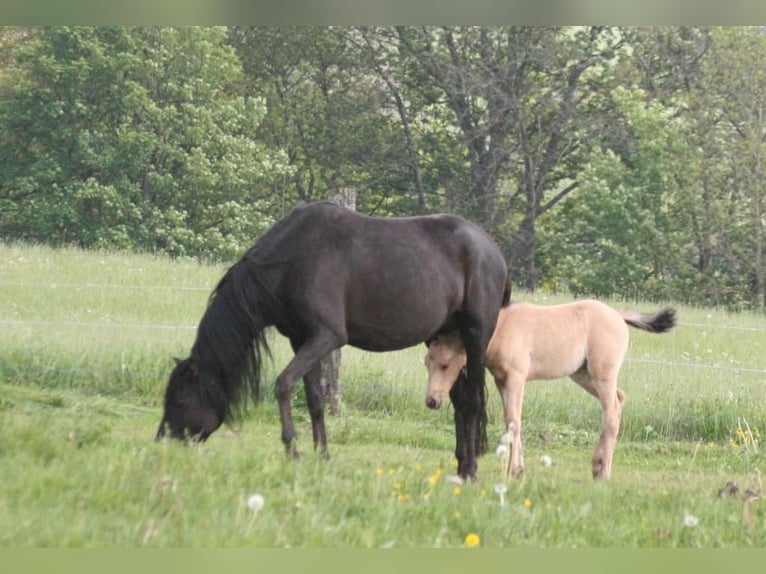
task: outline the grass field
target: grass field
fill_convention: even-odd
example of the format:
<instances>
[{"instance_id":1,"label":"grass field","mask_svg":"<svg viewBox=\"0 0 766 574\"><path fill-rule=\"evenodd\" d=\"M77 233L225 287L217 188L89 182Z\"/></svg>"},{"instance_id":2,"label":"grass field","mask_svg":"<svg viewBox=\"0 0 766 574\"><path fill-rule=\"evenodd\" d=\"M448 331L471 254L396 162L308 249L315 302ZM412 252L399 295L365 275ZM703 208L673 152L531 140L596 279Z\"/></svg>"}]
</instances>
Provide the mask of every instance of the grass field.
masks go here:
<instances>
[{"instance_id":1,"label":"grass field","mask_svg":"<svg viewBox=\"0 0 766 574\"><path fill-rule=\"evenodd\" d=\"M764 458L760 436L766 427L766 319L759 315L680 307L678 328L665 335L634 331L619 385L628 396L610 483L596 483L590 479L590 456L600 429L599 404L569 380L529 383L525 399L524 430L526 469L522 479L509 483L502 500L494 487L503 481L493 452L480 458L478 481L455 488L443 479L455 470L451 407L434 412L425 408L424 346L378 355L345 347L342 357L343 412L327 421L332 460L323 462L312 452L309 420L300 391L294 398L302 459L290 462L283 453L276 405L270 394L236 428L218 431L205 445L186 447L152 440L161 415L161 399L174 356L187 356L210 291L225 268L157 257L0 245L0 545L7 547L459 547L762 547L766 541L766 503L761 499ZM290 356L285 341L273 336L274 362L268 364L266 379L271 382ZM502 433L500 400L490 388L490 441L498 441ZM552 304L567 298L516 293L514 298ZM261 494L265 505L256 513L247 506L252 494ZM653 311L655 303L615 302ZM539 463L543 454L551 458L551 467Z\"/></svg>"}]
</instances>

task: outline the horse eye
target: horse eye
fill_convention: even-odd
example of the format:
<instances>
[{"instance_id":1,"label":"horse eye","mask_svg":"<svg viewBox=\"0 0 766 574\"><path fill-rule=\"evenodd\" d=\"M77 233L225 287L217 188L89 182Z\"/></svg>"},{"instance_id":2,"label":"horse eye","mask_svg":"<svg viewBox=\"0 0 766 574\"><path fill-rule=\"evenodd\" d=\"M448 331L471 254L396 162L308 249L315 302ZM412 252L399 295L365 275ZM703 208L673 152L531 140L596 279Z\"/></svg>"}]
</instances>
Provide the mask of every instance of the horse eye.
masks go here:
<instances>
[{"instance_id":1,"label":"horse eye","mask_svg":"<svg viewBox=\"0 0 766 574\"><path fill-rule=\"evenodd\" d=\"M439 366L442 371L446 371L448 369L448 365L444 364Z\"/></svg>"}]
</instances>

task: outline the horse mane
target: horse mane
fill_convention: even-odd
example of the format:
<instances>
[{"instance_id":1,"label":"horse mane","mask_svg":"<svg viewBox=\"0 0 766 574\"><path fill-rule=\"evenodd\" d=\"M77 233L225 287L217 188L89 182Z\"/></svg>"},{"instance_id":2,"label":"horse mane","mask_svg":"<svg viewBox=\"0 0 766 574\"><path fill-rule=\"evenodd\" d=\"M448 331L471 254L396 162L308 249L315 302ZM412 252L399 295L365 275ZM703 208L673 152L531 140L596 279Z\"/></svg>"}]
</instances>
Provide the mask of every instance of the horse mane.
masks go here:
<instances>
[{"instance_id":1,"label":"horse mane","mask_svg":"<svg viewBox=\"0 0 766 574\"><path fill-rule=\"evenodd\" d=\"M250 398L257 403L260 398L261 369L264 355L271 356L265 329L270 323L271 309L278 303L259 276L257 264L248 256L249 252L227 270L211 294L207 308L200 322L191 355L198 369L198 380L202 385L204 399L228 422L235 418L240 418Z\"/></svg>"}]
</instances>

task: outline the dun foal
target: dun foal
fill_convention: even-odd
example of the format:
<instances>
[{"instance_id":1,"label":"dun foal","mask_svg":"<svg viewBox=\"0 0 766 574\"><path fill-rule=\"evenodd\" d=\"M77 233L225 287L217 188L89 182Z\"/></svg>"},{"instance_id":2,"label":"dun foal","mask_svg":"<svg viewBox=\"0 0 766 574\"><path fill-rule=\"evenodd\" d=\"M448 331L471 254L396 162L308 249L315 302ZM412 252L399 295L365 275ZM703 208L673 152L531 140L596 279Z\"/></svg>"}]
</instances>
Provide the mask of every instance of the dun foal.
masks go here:
<instances>
[{"instance_id":1,"label":"dun foal","mask_svg":"<svg viewBox=\"0 0 766 574\"><path fill-rule=\"evenodd\" d=\"M663 333L675 326L675 309L667 307L653 314L627 310L616 310L599 301L584 300L561 305L541 306L525 303L516 303L500 310L496 328L487 348L486 365L492 374L503 402L505 426L513 429L511 448L511 475L517 477L523 470L522 444L520 435L523 396L526 381L555 379L568 376L600 401L603 410L601 434L592 457L592 473L594 478L607 479L611 477L612 458L619 429L624 393L617 386L617 377L628 347L629 339L628 325L651 333ZM428 373L427 407L438 409L461 373L466 361L463 345L457 335L448 334L438 336L429 342L425 362Z\"/></svg>"}]
</instances>

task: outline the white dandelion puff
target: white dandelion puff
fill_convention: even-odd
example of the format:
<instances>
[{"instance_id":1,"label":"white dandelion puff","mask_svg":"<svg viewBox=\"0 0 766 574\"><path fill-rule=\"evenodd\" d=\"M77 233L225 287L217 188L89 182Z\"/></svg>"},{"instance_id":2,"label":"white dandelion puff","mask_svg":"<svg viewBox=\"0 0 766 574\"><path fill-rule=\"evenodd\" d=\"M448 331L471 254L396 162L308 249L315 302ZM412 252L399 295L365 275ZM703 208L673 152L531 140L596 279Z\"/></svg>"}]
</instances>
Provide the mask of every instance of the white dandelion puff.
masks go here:
<instances>
[{"instance_id":1,"label":"white dandelion puff","mask_svg":"<svg viewBox=\"0 0 766 574\"><path fill-rule=\"evenodd\" d=\"M543 455L539 458L541 463L544 467L551 467L553 463L552 458L548 455Z\"/></svg>"},{"instance_id":2,"label":"white dandelion puff","mask_svg":"<svg viewBox=\"0 0 766 574\"><path fill-rule=\"evenodd\" d=\"M250 510L255 513L259 512L263 508L265 504L265 498L260 494L253 494L248 498L247 505Z\"/></svg>"},{"instance_id":3,"label":"white dandelion puff","mask_svg":"<svg viewBox=\"0 0 766 574\"><path fill-rule=\"evenodd\" d=\"M504 444L499 444L496 450L496 456L501 459L508 455L508 446Z\"/></svg>"},{"instance_id":4,"label":"white dandelion puff","mask_svg":"<svg viewBox=\"0 0 766 574\"><path fill-rule=\"evenodd\" d=\"M683 525L690 528L695 527L699 524L699 519L695 516L688 513L684 515L683 521Z\"/></svg>"}]
</instances>

